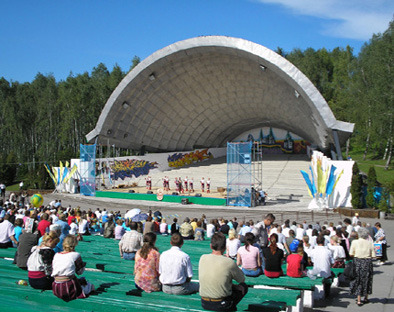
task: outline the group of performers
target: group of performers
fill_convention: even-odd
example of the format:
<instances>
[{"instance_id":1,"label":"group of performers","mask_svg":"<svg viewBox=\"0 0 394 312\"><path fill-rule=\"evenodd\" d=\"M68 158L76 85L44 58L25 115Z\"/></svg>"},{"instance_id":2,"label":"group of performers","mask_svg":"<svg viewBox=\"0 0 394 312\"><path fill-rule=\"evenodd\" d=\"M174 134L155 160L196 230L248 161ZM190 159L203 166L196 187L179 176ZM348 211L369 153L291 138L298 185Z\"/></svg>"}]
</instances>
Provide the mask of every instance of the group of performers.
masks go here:
<instances>
[{"instance_id":1,"label":"group of performers","mask_svg":"<svg viewBox=\"0 0 394 312\"><path fill-rule=\"evenodd\" d=\"M184 179L176 177L174 181L175 185L176 191L182 194L186 192L191 192L191 193L195 192L194 187L194 182L193 178L188 178L187 175ZM201 188L201 192L205 192L210 193L210 188L211 182L209 177L205 182L204 176L200 181ZM162 179L163 183L163 187L164 191L170 191L170 181L168 176L166 176ZM145 180L146 180L146 189L151 191L152 187L152 179L149 175Z\"/></svg>"}]
</instances>

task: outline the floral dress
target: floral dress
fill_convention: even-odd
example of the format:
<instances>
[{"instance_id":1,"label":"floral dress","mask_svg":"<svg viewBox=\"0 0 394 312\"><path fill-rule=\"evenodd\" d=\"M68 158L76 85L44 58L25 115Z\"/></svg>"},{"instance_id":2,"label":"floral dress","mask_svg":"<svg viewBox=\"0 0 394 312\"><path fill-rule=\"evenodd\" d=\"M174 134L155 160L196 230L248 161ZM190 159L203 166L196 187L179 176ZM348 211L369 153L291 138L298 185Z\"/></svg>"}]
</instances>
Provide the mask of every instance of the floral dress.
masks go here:
<instances>
[{"instance_id":1,"label":"floral dress","mask_svg":"<svg viewBox=\"0 0 394 312\"><path fill-rule=\"evenodd\" d=\"M158 251L151 249L146 259L143 259L140 255L140 251L138 251L135 257L135 268L134 272L136 285L148 293L155 291L161 291L161 286L159 280L159 261L160 255Z\"/></svg>"}]
</instances>

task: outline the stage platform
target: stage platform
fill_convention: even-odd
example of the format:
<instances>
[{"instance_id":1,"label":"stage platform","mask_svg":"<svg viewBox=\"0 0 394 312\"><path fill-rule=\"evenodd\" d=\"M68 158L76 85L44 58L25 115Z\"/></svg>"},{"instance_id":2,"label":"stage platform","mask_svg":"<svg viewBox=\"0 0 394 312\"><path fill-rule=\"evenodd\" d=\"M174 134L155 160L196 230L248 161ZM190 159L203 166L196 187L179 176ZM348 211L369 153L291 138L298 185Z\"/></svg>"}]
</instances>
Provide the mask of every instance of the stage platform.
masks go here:
<instances>
[{"instance_id":1,"label":"stage platform","mask_svg":"<svg viewBox=\"0 0 394 312\"><path fill-rule=\"evenodd\" d=\"M140 200L156 202L181 203L183 199L188 199L188 202L192 204L204 205L215 206L226 206L226 199L222 198L208 197L202 197L182 195L163 195L163 200L158 200L157 194L130 193L127 192L120 192L111 190L111 191L96 191L96 197L106 198L136 200Z\"/></svg>"}]
</instances>

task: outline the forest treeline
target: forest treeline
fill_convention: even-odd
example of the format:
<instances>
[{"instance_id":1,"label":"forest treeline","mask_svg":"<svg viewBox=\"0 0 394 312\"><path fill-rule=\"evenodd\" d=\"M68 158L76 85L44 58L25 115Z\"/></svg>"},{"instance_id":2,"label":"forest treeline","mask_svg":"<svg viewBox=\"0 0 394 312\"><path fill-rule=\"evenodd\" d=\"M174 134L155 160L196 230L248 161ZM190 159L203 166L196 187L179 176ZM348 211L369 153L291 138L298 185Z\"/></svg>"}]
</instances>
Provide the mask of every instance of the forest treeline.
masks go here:
<instances>
[{"instance_id":1,"label":"forest treeline","mask_svg":"<svg viewBox=\"0 0 394 312\"><path fill-rule=\"evenodd\" d=\"M41 187L49 182L42 163L58 164L60 160L68 160L79 156L79 143L86 143L85 135L94 128L102 109L110 95L129 70L124 72L117 64L110 70L100 62L90 73L70 74L65 80L57 81L51 74L45 75L38 73L33 81L21 83L0 78L0 147L0 175L5 182L11 183L16 174L19 179L29 176L30 180L39 182ZM393 34L394 20L384 33L375 35L363 46L358 55L354 55L352 47L339 47L329 51L324 48L317 50L310 48L305 50L295 49L287 53L279 47L276 51L295 65L307 76L323 95L338 120L355 123L355 130L347 145L347 149L362 149L365 156L386 159L388 165L391 161L393 146ZM132 59L131 71L140 61L137 56Z\"/></svg>"}]
</instances>

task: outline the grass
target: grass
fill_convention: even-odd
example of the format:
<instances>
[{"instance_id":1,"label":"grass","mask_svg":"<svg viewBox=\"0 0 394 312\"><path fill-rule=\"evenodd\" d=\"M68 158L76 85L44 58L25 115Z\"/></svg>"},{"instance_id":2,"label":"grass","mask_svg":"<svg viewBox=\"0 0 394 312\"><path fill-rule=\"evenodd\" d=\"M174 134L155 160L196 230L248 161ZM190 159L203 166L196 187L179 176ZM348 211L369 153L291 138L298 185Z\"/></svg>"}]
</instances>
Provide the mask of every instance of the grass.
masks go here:
<instances>
[{"instance_id":1,"label":"grass","mask_svg":"<svg viewBox=\"0 0 394 312\"><path fill-rule=\"evenodd\" d=\"M385 168L386 160L378 159L373 159L373 155L367 155L365 162L363 159L363 151L354 151L350 153L352 159L357 162L359 168L363 173L367 174L370 167L374 165L376 172L378 181L383 185L387 185L391 182L392 184L394 180L394 167L391 163L387 171Z\"/></svg>"},{"instance_id":2,"label":"grass","mask_svg":"<svg viewBox=\"0 0 394 312\"><path fill-rule=\"evenodd\" d=\"M6 191L14 192L18 192L19 190L19 183L17 183L6 187Z\"/></svg>"}]
</instances>

